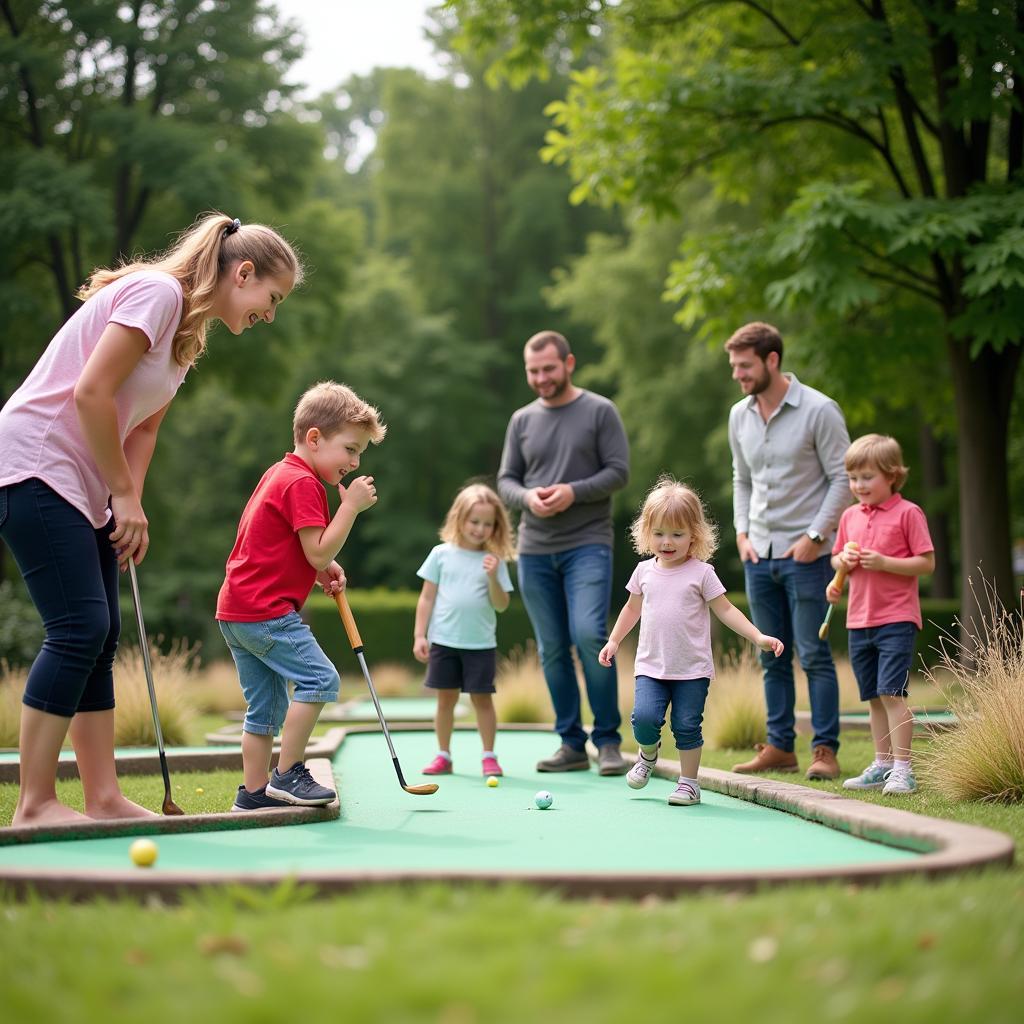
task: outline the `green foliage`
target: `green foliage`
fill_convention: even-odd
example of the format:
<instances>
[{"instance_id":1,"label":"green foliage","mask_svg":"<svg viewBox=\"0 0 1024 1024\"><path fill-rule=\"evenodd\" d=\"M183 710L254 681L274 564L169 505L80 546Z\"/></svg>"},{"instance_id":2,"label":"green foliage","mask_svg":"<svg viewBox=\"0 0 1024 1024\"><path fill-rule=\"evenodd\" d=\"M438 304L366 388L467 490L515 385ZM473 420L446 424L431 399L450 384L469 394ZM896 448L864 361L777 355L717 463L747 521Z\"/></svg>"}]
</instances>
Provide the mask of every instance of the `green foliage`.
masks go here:
<instances>
[{"instance_id":1,"label":"green foliage","mask_svg":"<svg viewBox=\"0 0 1024 1024\"><path fill-rule=\"evenodd\" d=\"M15 667L28 665L34 660L40 648L44 634L40 619L22 584L0 579L0 661Z\"/></svg>"},{"instance_id":2,"label":"green foliage","mask_svg":"<svg viewBox=\"0 0 1024 1024\"><path fill-rule=\"evenodd\" d=\"M366 650L366 657L372 673L373 662L418 665L412 654L412 640L418 590L353 589L349 595L350 605ZM304 616L321 646L341 667L358 670L352 657L342 653L350 650L335 602L322 594L313 594L305 605ZM500 654L507 655L533 641L533 632L521 600L514 595L508 610L497 616L497 648Z\"/></svg>"}]
</instances>

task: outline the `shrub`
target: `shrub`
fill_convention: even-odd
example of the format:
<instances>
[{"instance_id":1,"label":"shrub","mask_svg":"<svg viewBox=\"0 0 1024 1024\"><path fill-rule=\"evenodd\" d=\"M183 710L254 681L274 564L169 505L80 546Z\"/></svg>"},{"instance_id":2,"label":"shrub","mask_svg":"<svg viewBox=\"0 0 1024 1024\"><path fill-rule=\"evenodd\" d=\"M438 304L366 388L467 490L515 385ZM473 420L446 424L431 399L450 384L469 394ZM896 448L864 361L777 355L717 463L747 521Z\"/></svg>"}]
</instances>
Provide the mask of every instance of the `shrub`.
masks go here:
<instances>
[{"instance_id":1,"label":"shrub","mask_svg":"<svg viewBox=\"0 0 1024 1024\"><path fill-rule=\"evenodd\" d=\"M766 740L766 709L763 690L761 665L755 647L746 643L741 649L726 652L722 657L716 677L711 686L705 712L703 731L707 742L712 749L748 749Z\"/></svg>"},{"instance_id":2,"label":"shrub","mask_svg":"<svg viewBox=\"0 0 1024 1024\"><path fill-rule=\"evenodd\" d=\"M37 611L25 593L23 585L16 587L11 581L3 580L0 584L0 659L15 667L27 665L33 661L41 646L44 633Z\"/></svg>"},{"instance_id":3,"label":"shrub","mask_svg":"<svg viewBox=\"0 0 1024 1024\"><path fill-rule=\"evenodd\" d=\"M178 640L164 653L155 644L151 645L150 654L163 738L167 746L186 745L190 726L198 710L192 694L196 691L195 677L197 672L194 648ZM116 703L115 714L115 743L119 746L154 746L156 738L141 651L138 647L120 648L114 667Z\"/></svg>"},{"instance_id":4,"label":"shrub","mask_svg":"<svg viewBox=\"0 0 1024 1024\"><path fill-rule=\"evenodd\" d=\"M1005 611L989 583L985 584L988 614L967 626L961 625L960 640L952 629L940 643L942 679L930 672L928 678L945 693L949 708L959 720L955 729L935 734L930 749L918 758L918 772L923 781L953 800L1020 802L1024 799L1024 619L1019 611Z\"/></svg>"}]
</instances>

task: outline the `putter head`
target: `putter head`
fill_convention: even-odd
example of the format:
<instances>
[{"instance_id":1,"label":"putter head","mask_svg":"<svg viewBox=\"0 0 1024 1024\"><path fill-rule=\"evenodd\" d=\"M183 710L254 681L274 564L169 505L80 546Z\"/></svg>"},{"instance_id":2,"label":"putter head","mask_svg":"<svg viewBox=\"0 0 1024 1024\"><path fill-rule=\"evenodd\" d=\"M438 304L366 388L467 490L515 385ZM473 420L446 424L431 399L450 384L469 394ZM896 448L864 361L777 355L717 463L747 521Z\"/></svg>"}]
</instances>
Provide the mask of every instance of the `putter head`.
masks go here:
<instances>
[{"instance_id":1,"label":"putter head","mask_svg":"<svg viewBox=\"0 0 1024 1024\"><path fill-rule=\"evenodd\" d=\"M184 816L185 812L180 807L174 803L169 794L166 794L162 806L162 814L166 816Z\"/></svg>"},{"instance_id":2,"label":"putter head","mask_svg":"<svg viewBox=\"0 0 1024 1024\"><path fill-rule=\"evenodd\" d=\"M403 789L408 793L415 795L430 795L436 792L439 788L437 784L431 783L412 786L408 785L403 785Z\"/></svg>"}]
</instances>

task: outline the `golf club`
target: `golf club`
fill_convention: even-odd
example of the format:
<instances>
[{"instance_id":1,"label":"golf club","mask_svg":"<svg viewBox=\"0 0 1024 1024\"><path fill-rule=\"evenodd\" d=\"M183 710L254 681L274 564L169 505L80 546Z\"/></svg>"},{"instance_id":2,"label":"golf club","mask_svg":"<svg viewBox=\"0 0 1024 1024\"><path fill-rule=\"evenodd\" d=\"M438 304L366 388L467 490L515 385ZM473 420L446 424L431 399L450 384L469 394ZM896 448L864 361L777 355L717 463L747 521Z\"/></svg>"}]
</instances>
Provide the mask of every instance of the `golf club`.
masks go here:
<instances>
[{"instance_id":1,"label":"golf club","mask_svg":"<svg viewBox=\"0 0 1024 1024\"><path fill-rule=\"evenodd\" d=\"M162 807L162 813L167 816L184 815L184 811L174 803L171 797L171 787L152 671L148 639L145 628L135 565L133 559L129 558L127 563L139 636L139 642L149 695L159 756L165 791Z\"/></svg>"},{"instance_id":2,"label":"golf club","mask_svg":"<svg viewBox=\"0 0 1024 1024\"><path fill-rule=\"evenodd\" d=\"M828 587L834 587L841 593L845 585L847 574L846 566L841 563ZM835 606L830 604L818 632L820 641L828 638L830 622ZM859 546L856 542L851 541L844 545L844 550L857 550Z\"/></svg>"},{"instance_id":3,"label":"golf club","mask_svg":"<svg viewBox=\"0 0 1024 1024\"><path fill-rule=\"evenodd\" d=\"M429 795L438 791L438 785L433 783L411 786L407 784L402 772L363 653L364 647L345 593L341 590L335 597L341 619L343 623L351 646L358 659L374 705L400 784L405 791L414 795Z\"/></svg>"}]
</instances>

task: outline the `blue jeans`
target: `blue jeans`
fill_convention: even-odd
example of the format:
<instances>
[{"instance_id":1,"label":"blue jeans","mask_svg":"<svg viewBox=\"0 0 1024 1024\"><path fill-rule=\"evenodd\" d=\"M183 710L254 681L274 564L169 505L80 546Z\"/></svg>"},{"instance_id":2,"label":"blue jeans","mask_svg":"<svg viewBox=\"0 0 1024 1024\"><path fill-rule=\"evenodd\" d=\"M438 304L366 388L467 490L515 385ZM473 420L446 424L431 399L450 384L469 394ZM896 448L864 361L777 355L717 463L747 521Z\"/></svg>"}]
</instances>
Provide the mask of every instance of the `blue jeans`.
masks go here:
<instances>
[{"instance_id":1,"label":"blue jeans","mask_svg":"<svg viewBox=\"0 0 1024 1024\"><path fill-rule=\"evenodd\" d=\"M336 668L320 648L307 624L293 611L279 618L254 622L217 621L235 662L244 696L248 706L242 729L247 733L276 736L284 722L289 703L288 682L294 683L292 699L299 702L324 703L337 699L340 681Z\"/></svg>"},{"instance_id":2,"label":"blue jeans","mask_svg":"<svg viewBox=\"0 0 1024 1024\"><path fill-rule=\"evenodd\" d=\"M882 695L906 697L910 670L913 664L917 633L916 623L907 621L889 623L874 627L848 629L849 655L862 700L868 701Z\"/></svg>"},{"instance_id":3,"label":"blue jeans","mask_svg":"<svg viewBox=\"0 0 1024 1024\"><path fill-rule=\"evenodd\" d=\"M555 728L565 744L582 752L588 736L582 725L580 693L571 652L574 645L583 670L587 694L595 722L590 736L596 746L620 742L621 715L618 706L616 669L600 665L597 656L607 640L607 624L611 592L612 551L608 545L589 544L553 554L523 554L518 557L518 578L521 595L533 628L542 666L556 714Z\"/></svg>"},{"instance_id":4,"label":"blue jeans","mask_svg":"<svg viewBox=\"0 0 1024 1024\"><path fill-rule=\"evenodd\" d=\"M0 488L0 535L14 557L45 628L44 643L29 672L23 702L36 710L71 718L78 712L105 711L114 708L113 664L120 632L117 559L109 540L114 522L95 529L86 517L42 481L34 478Z\"/></svg>"},{"instance_id":5,"label":"blue jeans","mask_svg":"<svg viewBox=\"0 0 1024 1024\"><path fill-rule=\"evenodd\" d=\"M793 668L793 647L808 678L814 746L823 745L839 750L839 708L838 683L829 644L817 636L828 606L824 593L833 573L828 555L809 563L800 563L791 559L762 559L756 564L750 561L744 563L746 586L752 620L760 632L779 638L785 645L785 652L777 659L770 651L761 653L767 711L767 741L785 751L793 751L795 735L795 686Z\"/></svg>"},{"instance_id":6,"label":"blue jeans","mask_svg":"<svg viewBox=\"0 0 1024 1024\"><path fill-rule=\"evenodd\" d=\"M667 708L671 703L671 727L677 750L691 750L704 746L701 725L710 681L707 677L684 680L660 680L638 674L636 678L634 707L631 720L635 739L642 747L658 744Z\"/></svg>"}]
</instances>

